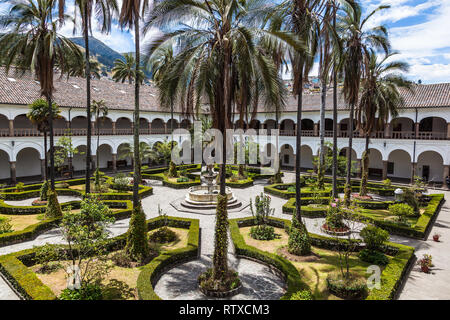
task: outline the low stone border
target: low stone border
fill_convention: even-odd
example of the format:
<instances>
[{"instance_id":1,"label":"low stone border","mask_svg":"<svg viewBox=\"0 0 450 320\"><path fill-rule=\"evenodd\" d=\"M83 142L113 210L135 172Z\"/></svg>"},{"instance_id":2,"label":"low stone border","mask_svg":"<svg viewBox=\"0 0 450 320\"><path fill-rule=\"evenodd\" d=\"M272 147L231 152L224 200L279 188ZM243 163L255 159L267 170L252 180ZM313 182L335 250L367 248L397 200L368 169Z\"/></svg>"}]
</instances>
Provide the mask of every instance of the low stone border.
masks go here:
<instances>
[{"instance_id":1,"label":"low stone border","mask_svg":"<svg viewBox=\"0 0 450 320\"><path fill-rule=\"evenodd\" d=\"M202 288L199 283L198 287L200 291L201 292L205 295L209 297L224 298L233 296L238 294L242 288L242 283L240 283L240 284L237 288L224 292L213 291Z\"/></svg>"}]
</instances>

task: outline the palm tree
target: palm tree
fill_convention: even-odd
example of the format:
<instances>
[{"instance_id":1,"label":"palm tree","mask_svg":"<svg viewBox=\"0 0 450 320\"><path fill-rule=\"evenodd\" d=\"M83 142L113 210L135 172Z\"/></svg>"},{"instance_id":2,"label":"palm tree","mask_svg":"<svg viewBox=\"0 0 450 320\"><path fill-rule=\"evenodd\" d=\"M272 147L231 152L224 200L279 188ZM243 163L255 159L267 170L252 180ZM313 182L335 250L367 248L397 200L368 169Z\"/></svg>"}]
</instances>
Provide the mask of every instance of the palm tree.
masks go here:
<instances>
[{"instance_id":1,"label":"palm tree","mask_svg":"<svg viewBox=\"0 0 450 320\"><path fill-rule=\"evenodd\" d=\"M76 15L78 12L81 17L82 27L81 27L84 39L85 49L85 57L84 61L90 61L89 38L89 33L92 33L91 26L92 15L95 14L95 18L100 22L102 32L108 33L111 29L111 25L114 15L118 12L117 1L115 0L75 0ZM91 141L92 131L91 122L92 118L91 113L91 76L86 76L86 103L87 125L86 177L85 179L86 189L86 194L90 193L91 159ZM85 67L85 75L92 75L91 74L91 63L84 63ZM76 28L76 24L74 24L74 31Z\"/></svg>"},{"instance_id":2,"label":"palm tree","mask_svg":"<svg viewBox=\"0 0 450 320\"><path fill-rule=\"evenodd\" d=\"M365 137L365 150L362 157L362 174L360 195L367 195L367 188L369 161L369 147L370 137L373 131L384 127L389 118L394 118L398 116L398 109L404 106L405 102L399 90L400 89L412 90L412 83L407 80L403 76L393 73L397 71L404 72L408 70L408 64L401 62L387 62L395 53L386 54L381 60L372 49L369 56L365 55L364 75L361 85L361 95L359 105L356 112L356 119L360 124Z\"/></svg>"},{"instance_id":3,"label":"palm tree","mask_svg":"<svg viewBox=\"0 0 450 320\"><path fill-rule=\"evenodd\" d=\"M116 59L114 62L114 66L112 70L113 74L113 81L125 83L123 82L128 81L131 85L136 77L136 61L133 55L129 53L124 54L125 60L124 62L122 59ZM138 80L142 83L144 76L141 66L137 72Z\"/></svg>"},{"instance_id":4,"label":"palm tree","mask_svg":"<svg viewBox=\"0 0 450 320\"><path fill-rule=\"evenodd\" d=\"M142 261L149 255L149 249L147 239L147 228L145 220L145 215L141 207L138 193L141 174L140 163L139 122L139 112L140 84L139 73L135 72L135 89L134 128L134 139L133 149L134 153L133 188L133 213L131 218L125 250L132 259ZM135 69L138 71L141 65L140 56L140 20L142 15L144 15L149 8L149 0L123 0L119 18L119 22L122 27L134 28L135 54Z\"/></svg>"},{"instance_id":5,"label":"palm tree","mask_svg":"<svg viewBox=\"0 0 450 320\"><path fill-rule=\"evenodd\" d=\"M47 166L48 162L47 157L47 134L49 130L49 109L47 101L41 98L34 101L29 107L29 111L27 115L31 122L36 125L39 131L43 133L44 137L44 151L45 149L44 158L45 165L44 179L48 181L47 174ZM54 119L59 117L60 111L59 107L53 102L52 109L52 113Z\"/></svg>"},{"instance_id":6,"label":"palm tree","mask_svg":"<svg viewBox=\"0 0 450 320\"><path fill-rule=\"evenodd\" d=\"M4 57L7 73L12 66L16 66L16 72L22 73L30 69L35 75L41 87L40 94L46 98L49 109L48 117L50 141L50 171L51 187L53 191L55 186L54 165L53 104L52 100L54 91L53 82L55 64L64 65L67 55L73 55L81 59L81 53L78 47L68 39L58 33L57 29L63 20L54 18L54 11L57 0L12 0L10 9L8 13L0 17L0 27L8 31L0 37L0 56ZM69 15L63 15L63 19L70 19Z\"/></svg>"},{"instance_id":7,"label":"palm tree","mask_svg":"<svg viewBox=\"0 0 450 320\"><path fill-rule=\"evenodd\" d=\"M146 159L152 159L152 160L157 158L157 152L151 148L148 144L144 142L140 142L139 154L139 158L141 163ZM133 145L127 143L127 144L122 145L121 150L121 154L119 157L121 160L129 158L133 158L134 154L134 150Z\"/></svg>"},{"instance_id":8,"label":"palm tree","mask_svg":"<svg viewBox=\"0 0 450 320\"><path fill-rule=\"evenodd\" d=\"M279 33L253 27L272 6L264 1L212 0L208 1L192 0L178 0L174 1L164 0L155 7L146 24L146 30L154 26L166 32L149 46L149 59L168 43L179 43L179 51L158 83L161 105L169 107L178 101L187 110L199 110L201 99L208 99L214 127L223 132L222 155L227 155L227 140L224 134L226 129L231 127L231 117L233 101L233 75L239 75L238 65L233 57L245 56L252 57L252 66L266 70L262 81L268 92L276 93L278 76L272 61L264 53L255 49L255 39L266 37L275 43L284 40L294 46L301 47L291 34ZM212 280L220 281L228 277L227 252L228 248L227 227L227 199L225 193L225 162L223 158L220 167L220 189L216 214L215 248L213 258ZM192 22L191 25L185 26L187 21Z\"/></svg>"},{"instance_id":9,"label":"palm tree","mask_svg":"<svg viewBox=\"0 0 450 320\"><path fill-rule=\"evenodd\" d=\"M96 159L96 164L95 183L97 187L98 187L100 183L99 170L99 150L100 128L100 120L104 121L104 117L106 117L108 113L109 110L104 100L93 100L92 103L91 113L94 114L96 126L97 126L97 138ZM102 118L101 120L99 119Z\"/></svg>"},{"instance_id":10,"label":"palm tree","mask_svg":"<svg viewBox=\"0 0 450 320\"><path fill-rule=\"evenodd\" d=\"M71 59L67 65L65 66L68 70L67 74L68 76L79 77L85 78L86 66L86 61L84 57L83 60L81 64L76 62ZM90 59L90 64L89 68L90 70L91 78L95 78L100 79L101 77L101 67L100 63L96 60Z\"/></svg>"},{"instance_id":11,"label":"palm tree","mask_svg":"<svg viewBox=\"0 0 450 320\"><path fill-rule=\"evenodd\" d=\"M349 143L348 145L346 183L345 192L345 203L348 207L350 203L351 189L351 161L353 134L354 111L359 99L360 89L360 83L363 70L364 56L369 54L371 49L382 50L387 54L389 50L390 46L387 35L387 29L383 26L378 26L367 28L366 24L375 13L379 11L391 7L389 6L380 6L371 12L366 18L362 18L361 7L357 1L349 1L342 6L344 14L340 16L339 22L337 26L337 30L341 35L343 39L343 59L344 87L343 91L345 100L350 106L350 112L348 128L348 135Z\"/></svg>"}]
</instances>

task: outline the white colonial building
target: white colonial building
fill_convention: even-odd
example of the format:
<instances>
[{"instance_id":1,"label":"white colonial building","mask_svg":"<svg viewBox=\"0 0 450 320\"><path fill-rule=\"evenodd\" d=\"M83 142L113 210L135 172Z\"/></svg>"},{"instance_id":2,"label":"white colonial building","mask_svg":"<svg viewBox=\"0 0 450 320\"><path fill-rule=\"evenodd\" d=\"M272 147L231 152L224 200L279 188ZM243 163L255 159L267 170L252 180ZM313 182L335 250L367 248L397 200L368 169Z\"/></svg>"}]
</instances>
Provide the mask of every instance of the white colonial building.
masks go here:
<instances>
[{"instance_id":1,"label":"white colonial building","mask_svg":"<svg viewBox=\"0 0 450 320\"><path fill-rule=\"evenodd\" d=\"M390 119L384 130L374 133L370 141L370 177L387 178L408 181L416 174L431 182L442 183L449 174L450 162L450 83L430 85L416 85L414 94L405 93L406 106L401 110L398 118ZM0 68L0 180L13 183L17 181L39 179L44 173L44 143L42 135L26 116L29 104L39 97L39 83L28 75L20 76L13 73L7 74ZM113 82L109 80L92 80L92 99L105 101L110 113L96 124L93 120L92 156L97 155L97 127L100 133L99 154L100 169L115 171L122 166L131 166L131 159L120 160L121 146L132 141L134 94L133 86ZM71 128L74 146L84 153L76 154L73 159L74 170L80 173L85 169L86 132L85 79L64 77L55 81L55 100L61 110L61 117L55 121L55 143L67 128ZM150 145L170 138L170 111L159 108L156 88L144 85L141 91L140 139ZM313 167L312 158L319 153L320 93L305 90L303 106L301 168L308 169ZM278 143L282 166L293 167L296 150L295 143L296 127L296 99L291 97L279 118L280 138ZM347 129L349 114L347 107L340 96L338 106L338 147L346 152L348 142ZM245 127L257 129L275 129L275 114L261 109ZM327 140L331 142L333 129L332 110L332 96L330 91L327 96L325 128ZM352 157L358 164L364 150L364 140L355 130ZM174 113L174 128L189 128L193 120L183 116L183 111L179 106Z\"/></svg>"}]
</instances>

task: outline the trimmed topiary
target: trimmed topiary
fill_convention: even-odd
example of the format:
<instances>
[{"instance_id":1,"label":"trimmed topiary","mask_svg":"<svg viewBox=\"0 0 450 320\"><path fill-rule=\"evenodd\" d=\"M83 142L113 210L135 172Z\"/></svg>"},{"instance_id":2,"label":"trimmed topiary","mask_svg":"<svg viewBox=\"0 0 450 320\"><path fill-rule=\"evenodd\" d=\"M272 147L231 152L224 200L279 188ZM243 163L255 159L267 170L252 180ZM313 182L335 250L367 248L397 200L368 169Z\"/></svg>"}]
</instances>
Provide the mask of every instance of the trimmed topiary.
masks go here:
<instances>
[{"instance_id":1,"label":"trimmed topiary","mask_svg":"<svg viewBox=\"0 0 450 320\"><path fill-rule=\"evenodd\" d=\"M172 161L170 161L169 168L168 177L173 178L178 177L177 167L176 166L174 162Z\"/></svg>"},{"instance_id":2,"label":"trimmed topiary","mask_svg":"<svg viewBox=\"0 0 450 320\"><path fill-rule=\"evenodd\" d=\"M130 220L129 229L127 235L126 245L125 250L128 255L135 261L141 261L145 260L148 256L150 252L147 237L147 226L145 216L141 206L133 208L133 213Z\"/></svg>"},{"instance_id":3,"label":"trimmed topiary","mask_svg":"<svg viewBox=\"0 0 450 320\"><path fill-rule=\"evenodd\" d=\"M49 187L49 183L48 180L45 180L42 185L40 189L40 200L42 201L46 201L47 199L47 195Z\"/></svg>"},{"instance_id":4,"label":"trimmed topiary","mask_svg":"<svg viewBox=\"0 0 450 320\"><path fill-rule=\"evenodd\" d=\"M387 256L383 253L379 251L366 249L362 249L358 254L358 256L361 260L372 264L381 265L383 266L388 264L389 260Z\"/></svg>"},{"instance_id":5,"label":"trimmed topiary","mask_svg":"<svg viewBox=\"0 0 450 320\"><path fill-rule=\"evenodd\" d=\"M288 248L289 253L296 255L302 256L303 255L307 255L311 253L311 244L308 232L303 224L298 222L296 218L294 217L289 231Z\"/></svg>"},{"instance_id":6,"label":"trimmed topiary","mask_svg":"<svg viewBox=\"0 0 450 320\"><path fill-rule=\"evenodd\" d=\"M48 218L58 218L63 216L61 207L58 201L57 195L56 191L49 189L47 195L47 201L48 201L46 210L45 215Z\"/></svg>"}]
</instances>

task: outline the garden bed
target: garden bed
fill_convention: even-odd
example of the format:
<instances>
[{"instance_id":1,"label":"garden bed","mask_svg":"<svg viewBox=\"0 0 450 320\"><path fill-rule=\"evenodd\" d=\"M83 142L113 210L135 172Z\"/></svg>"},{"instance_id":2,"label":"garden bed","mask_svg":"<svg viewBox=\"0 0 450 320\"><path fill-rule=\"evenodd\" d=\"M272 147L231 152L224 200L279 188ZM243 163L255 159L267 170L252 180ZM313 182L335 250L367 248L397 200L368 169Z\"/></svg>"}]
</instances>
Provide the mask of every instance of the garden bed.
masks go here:
<instances>
[{"instance_id":1,"label":"garden bed","mask_svg":"<svg viewBox=\"0 0 450 320\"><path fill-rule=\"evenodd\" d=\"M336 240L332 238L310 234L314 254L320 256L319 260L308 262L302 262L290 261L278 254L280 247L287 244L287 235L285 230L291 225L289 220L270 218L269 224L275 227L277 232L281 237L272 241L260 241L252 239L248 234L248 227L254 225L254 218L230 219L230 228L232 240L236 250L237 255L253 258L272 265L281 271L286 277L288 286L286 294L282 299L289 299L292 294L300 290L308 289L315 295L316 299L338 299L327 292L324 280L327 273L337 268L338 257L333 249L338 245L344 245L349 240ZM366 299L385 300L394 299L397 291L404 278L406 271L414 257L414 248L388 242L385 248L385 253L389 255L389 262L384 268L381 274L381 288L370 291ZM370 264L359 260L356 256L352 256L350 264L354 272L366 276L365 271Z\"/></svg>"}]
</instances>

